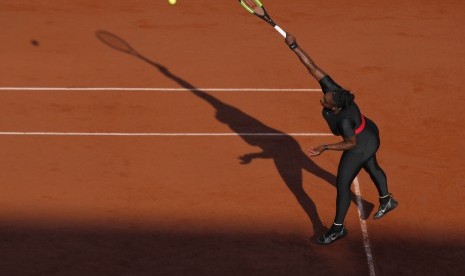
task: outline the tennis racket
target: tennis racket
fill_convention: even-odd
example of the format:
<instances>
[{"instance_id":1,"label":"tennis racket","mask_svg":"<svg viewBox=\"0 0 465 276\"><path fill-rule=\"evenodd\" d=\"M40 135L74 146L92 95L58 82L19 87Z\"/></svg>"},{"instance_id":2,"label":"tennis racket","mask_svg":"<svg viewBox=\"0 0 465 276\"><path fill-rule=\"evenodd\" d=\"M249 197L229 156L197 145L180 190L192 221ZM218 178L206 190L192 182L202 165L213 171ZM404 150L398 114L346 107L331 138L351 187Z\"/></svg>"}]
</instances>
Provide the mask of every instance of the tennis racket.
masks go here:
<instances>
[{"instance_id":1,"label":"tennis racket","mask_svg":"<svg viewBox=\"0 0 465 276\"><path fill-rule=\"evenodd\" d=\"M239 0L240 4L249 12L255 15L268 23L285 38L286 38L286 32L275 23L271 18L263 6L263 4L258 0Z\"/></svg>"}]
</instances>

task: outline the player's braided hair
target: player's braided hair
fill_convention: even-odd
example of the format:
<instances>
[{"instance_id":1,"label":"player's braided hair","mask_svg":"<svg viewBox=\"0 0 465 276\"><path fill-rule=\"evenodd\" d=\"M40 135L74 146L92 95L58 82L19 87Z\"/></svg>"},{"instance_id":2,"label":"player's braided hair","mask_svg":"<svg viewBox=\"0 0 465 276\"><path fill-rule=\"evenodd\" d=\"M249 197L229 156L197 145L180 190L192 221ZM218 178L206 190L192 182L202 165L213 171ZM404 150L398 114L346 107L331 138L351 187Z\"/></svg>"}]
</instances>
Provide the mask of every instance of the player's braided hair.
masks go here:
<instances>
[{"instance_id":1,"label":"player's braided hair","mask_svg":"<svg viewBox=\"0 0 465 276\"><path fill-rule=\"evenodd\" d=\"M353 104L354 103L355 95L352 94L349 90L341 89L332 92L333 100L337 107L341 108L345 108Z\"/></svg>"}]
</instances>

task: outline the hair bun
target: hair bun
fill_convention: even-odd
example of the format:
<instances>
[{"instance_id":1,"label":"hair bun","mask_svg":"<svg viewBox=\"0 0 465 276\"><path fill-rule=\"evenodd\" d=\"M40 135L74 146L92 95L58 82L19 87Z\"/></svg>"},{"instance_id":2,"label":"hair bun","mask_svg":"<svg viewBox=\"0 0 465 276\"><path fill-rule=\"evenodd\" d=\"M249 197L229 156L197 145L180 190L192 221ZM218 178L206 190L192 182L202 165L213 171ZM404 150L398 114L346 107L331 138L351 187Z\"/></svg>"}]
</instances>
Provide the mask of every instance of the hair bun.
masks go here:
<instances>
[{"instance_id":1,"label":"hair bun","mask_svg":"<svg viewBox=\"0 0 465 276\"><path fill-rule=\"evenodd\" d=\"M343 92L344 97L343 95L343 106L346 107L352 105L354 101L355 96L348 91L347 90L344 94Z\"/></svg>"},{"instance_id":2,"label":"hair bun","mask_svg":"<svg viewBox=\"0 0 465 276\"><path fill-rule=\"evenodd\" d=\"M334 91L333 94L333 100L336 105L343 108L347 107L353 104L355 97L354 95L350 93L350 91L344 89L342 90Z\"/></svg>"}]
</instances>

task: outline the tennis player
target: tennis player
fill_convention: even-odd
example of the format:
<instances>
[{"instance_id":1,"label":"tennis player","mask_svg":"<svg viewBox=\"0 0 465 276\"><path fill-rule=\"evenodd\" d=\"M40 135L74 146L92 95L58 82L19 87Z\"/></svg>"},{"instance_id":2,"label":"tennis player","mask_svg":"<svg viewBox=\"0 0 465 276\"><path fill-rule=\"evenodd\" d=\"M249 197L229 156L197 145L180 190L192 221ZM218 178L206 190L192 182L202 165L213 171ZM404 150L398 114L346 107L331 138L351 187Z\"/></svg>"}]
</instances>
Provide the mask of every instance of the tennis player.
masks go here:
<instances>
[{"instance_id":1,"label":"tennis player","mask_svg":"<svg viewBox=\"0 0 465 276\"><path fill-rule=\"evenodd\" d=\"M323 108L322 113L333 135L342 136L343 140L338 143L320 145L310 150L309 156L318 156L329 150L343 151L337 171L337 188L336 211L334 222L329 231L316 240L321 244L330 244L346 235L347 231L343 225L350 203L350 186L356 176L362 168L369 174L378 191L380 205L378 211L374 214L374 219L379 219L398 206L398 203L388 191L386 175L377 163L376 154L380 145L379 130L374 122L362 115L357 105L354 101L355 96L349 91L343 88L330 78L331 77L315 64L313 60L298 45L295 37L288 33L285 42L298 57L311 74L319 83L324 94L320 101Z\"/></svg>"}]
</instances>

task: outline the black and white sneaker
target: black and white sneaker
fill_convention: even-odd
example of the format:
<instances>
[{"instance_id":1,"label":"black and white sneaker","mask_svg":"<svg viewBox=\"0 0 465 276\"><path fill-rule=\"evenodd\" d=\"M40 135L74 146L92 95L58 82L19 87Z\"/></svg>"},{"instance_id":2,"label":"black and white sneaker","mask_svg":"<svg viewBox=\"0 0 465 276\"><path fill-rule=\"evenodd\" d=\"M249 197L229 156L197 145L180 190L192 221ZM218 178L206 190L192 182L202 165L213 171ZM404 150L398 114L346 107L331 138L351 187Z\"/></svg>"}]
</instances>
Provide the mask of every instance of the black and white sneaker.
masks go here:
<instances>
[{"instance_id":1,"label":"black and white sneaker","mask_svg":"<svg viewBox=\"0 0 465 276\"><path fill-rule=\"evenodd\" d=\"M394 209L398 206L398 202L393 198L392 194L389 194L389 200L388 202L384 204L380 204L380 206L378 210L373 217L373 219L378 219L382 217Z\"/></svg>"},{"instance_id":2,"label":"black and white sneaker","mask_svg":"<svg viewBox=\"0 0 465 276\"><path fill-rule=\"evenodd\" d=\"M336 241L337 240L342 238L346 236L348 232L347 231L344 226L340 232L334 232L330 230L326 233L318 238L317 241L319 244L324 245L328 245Z\"/></svg>"}]
</instances>

